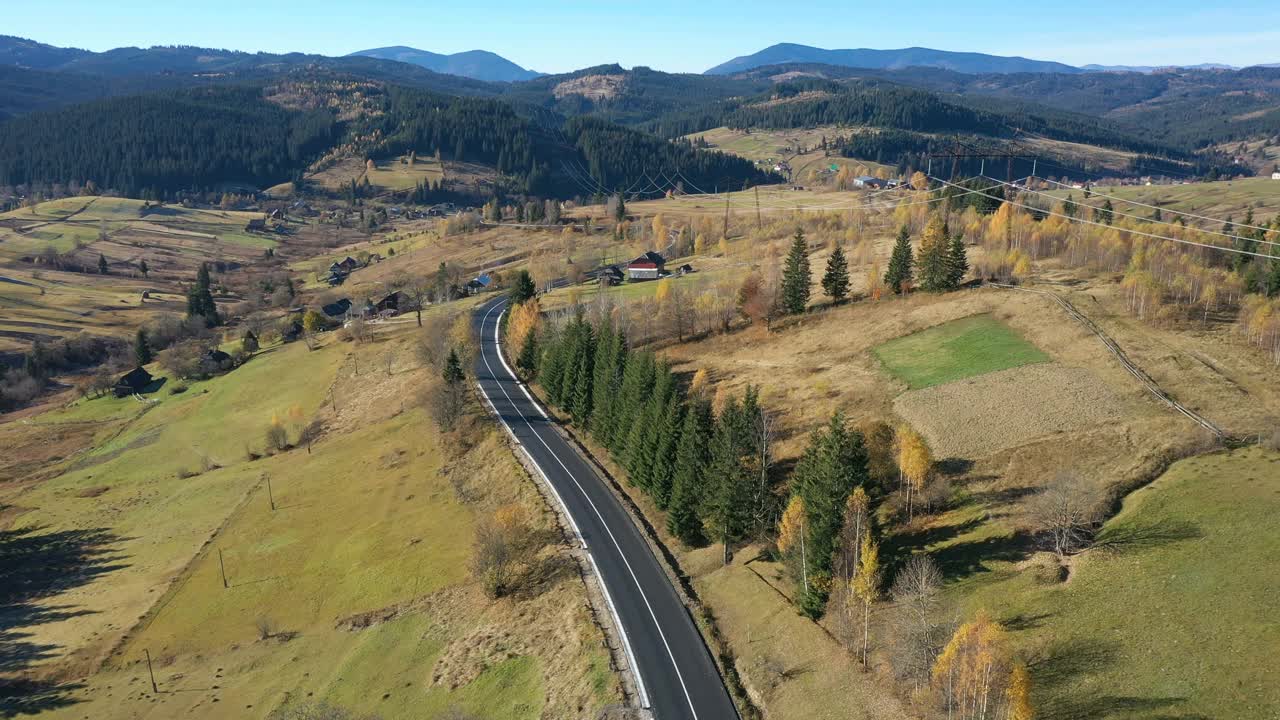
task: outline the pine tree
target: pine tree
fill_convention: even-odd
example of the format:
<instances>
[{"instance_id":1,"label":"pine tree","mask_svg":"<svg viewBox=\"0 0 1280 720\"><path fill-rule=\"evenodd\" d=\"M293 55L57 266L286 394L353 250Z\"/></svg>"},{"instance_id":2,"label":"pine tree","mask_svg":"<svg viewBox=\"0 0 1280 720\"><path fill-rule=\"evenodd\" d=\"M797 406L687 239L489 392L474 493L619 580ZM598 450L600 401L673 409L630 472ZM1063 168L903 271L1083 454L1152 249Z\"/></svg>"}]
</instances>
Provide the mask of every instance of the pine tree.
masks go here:
<instances>
[{"instance_id":1,"label":"pine tree","mask_svg":"<svg viewBox=\"0 0 1280 720\"><path fill-rule=\"evenodd\" d=\"M139 269L145 278L149 278L149 267L144 258L139 264Z\"/></svg>"},{"instance_id":2,"label":"pine tree","mask_svg":"<svg viewBox=\"0 0 1280 720\"><path fill-rule=\"evenodd\" d=\"M208 263L202 263L198 271L196 283L188 292L187 317L202 317L207 327L219 326L220 320L211 291L211 282Z\"/></svg>"},{"instance_id":3,"label":"pine tree","mask_svg":"<svg viewBox=\"0 0 1280 720\"><path fill-rule=\"evenodd\" d=\"M884 279L885 283L894 293L902 294L910 287L913 277L913 257L909 230L904 224L900 229L889 263Z\"/></svg>"},{"instance_id":4,"label":"pine tree","mask_svg":"<svg viewBox=\"0 0 1280 720\"><path fill-rule=\"evenodd\" d=\"M808 255L808 247L802 228L797 228L792 245L787 257L783 274L781 303L784 311L790 314L802 314L806 309L810 296L811 271Z\"/></svg>"},{"instance_id":5,"label":"pine tree","mask_svg":"<svg viewBox=\"0 0 1280 720\"><path fill-rule=\"evenodd\" d=\"M825 427L813 433L808 447L796 468L792 483L797 493L804 501L806 512L806 570L808 588L801 600L801 609L811 617L821 616L825 605L832 572L832 563L847 497L854 487L867 483L866 456L860 435L848 428L842 415L836 412Z\"/></svg>"},{"instance_id":6,"label":"pine tree","mask_svg":"<svg viewBox=\"0 0 1280 720\"><path fill-rule=\"evenodd\" d=\"M153 354L149 345L147 333L145 329L139 328L136 334L134 347L135 361L138 366L143 366L153 361Z\"/></svg>"},{"instance_id":7,"label":"pine tree","mask_svg":"<svg viewBox=\"0 0 1280 720\"><path fill-rule=\"evenodd\" d=\"M620 194L616 196L615 214L614 219L618 222L622 222L626 220L627 212L623 196Z\"/></svg>"},{"instance_id":8,"label":"pine tree","mask_svg":"<svg viewBox=\"0 0 1280 720\"><path fill-rule=\"evenodd\" d=\"M462 368L460 359L455 348L451 348L442 375L443 380L450 385L455 385L465 380L465 374Z\"/></svg>"},{"instance_id":9,"label":"pine tree","mask_svg":"<svg viewBox=\"0 0 1280 720\"><path fill-rule=\"evenodd\" d=\"M628 355L625 366L615 412L616 420L608 441L608 448L620 462L624 459L629 442L631 433L635 431L635 424L639 420L653 387L655 366L653 354L649 352L640 352Z\"/></svg>"},{"instance_id":10,"label":"pine tree","mask_svg":"<svg viewBox=\"0 0 1280 720\"><path fill-rule=\"evenodd\" d=\"M710 459L710 445L713 432L714 421L710 402L703 397L693 397L688 402L676 452L676 464L673 476L671 494L668 504L668 530L683 543L688 546L696 546L705 541L700 514L707 469Z\"/></svg>"},{"instance_id":11,"label":"pine tree","mask_svg":"<svg viewBox=\"0 0 1280 720\"><path fill-rule=\"evenodd\" d=\"M832 252L827 264L825 272L821 282L824 292L837 304L841 302L847 297L849 288L849 276L847 260L842 247L837 245Z\"/></svg>"},{"instance_id":12,"label":"pine tree","mask_svg":"<svg viewBox=\"0 0 1280 720\"><path fill-rule=\"evenodd\" d=\"M659 509L666 509L669 505L677 462L677 453L686 405L679 396L674 396L668 401L666 410L658 427L651 480L651 493Z\"/></svg>"},{"instance_id":13,"label":"pine tree","mask_svg":"<svg viewBox=\"0 0 1280 720\"><path fill-rule=\"evenodd\" d=\"M1098 212L1098 218L1099 222L1108 225L1112 224L1114 217L1114 208L1109 197L1107 198Z\"/></svg>"},{"instance_id":14,"label":"pine tree","mask_svg":"<svg viewBox=\"0 0 1280 720\"><path fill-rule=\"evenodd\" d=\"M592 407L592 390L593 372L592 363L594 352L590 326L584 325L586 329L580 344L576 377L576 383L569 407L574 423L580 427L587 428Z\"/></svg>"},{"instance_id":15,"label":"pine tree","mask_svg":"<svg viewBox=\"0 0 1280 720\"><path fill-rule=\"evenodd\" d=\"M752 484L756 477L750 427L737 399L729 399L717 421L711 444L711 458L707 474L706 523L713 539L723 544L725 565L730 561L733 545L744 538L750 526L751 514L750 509Z\"/></svg>"},{"instance_id":16,"label":"pine tree","mask_svg":"<svg viewBox=\"0 0 1280 720\"><path fill-rule=\"evenodd\" d=\"M622 374L626 359L625 339L622 333L606 322L598 328L596 354L594 365L591 433L599 442L607 447L614 427Z\"/></svg>"},{"instance_id":17,"label":"pine tree","mask_svg":"<svg viewBox=\"0 0 1280 720\"><path fill-rule=\"evenodd\" d=\"M949 240L947 227L940 214L934 214L930 219L922 235L919 254L919 275L921 287L926 291L939 292L947 289L947 260Z\"/></svg>"},{"instance_id":18,"label":"pine tree","mask_svg":"<svg viewBox=\"0 0 1280 720\"><path fill-rule=\"evenodd\" d=\"M960 287L969 269L965 244L962 235L958 233L950 236L946 261L946 284L948 289L955 289Z\"/></svg>"},{"instance_id":19,"label":"pine tree","mask_svg":"<svg viewBox=\"0 0 1280 720\"><path fill-rule=\"evenodd\" d=\"M531 332L526 333L516 360L517 369L522 372L526 379L531 380L537 376L539 352L537 337L537 332Z\"/></svg>"},{"instance_id":20,"label":"pine tree","mask_svg":"<svg viewBox=\"0 0 1280 720\"><path fill-rule=\"evenodd\" d=\"M520 305L533 298L536 297L536 286L533 279L528 270L521 270L518 274L515 282L510 292L510 300L513 305Z\"/></svg>"},{"instance_id":21,"label":"pine tree","mask_svg":"<svg viewBox=\"0 0 1280 720\"><path fill-rule=\"evenodd\" d=\"M109 273L109 266L104 254L100 254L98 261L98 266L100 274L105 275Z\"/></svg>"},{"instance_id":22,"label":"pine tree","mask_svg":"<svg viewBox=\"0 0 1280 720\"><path fill-rule=\"evenodd\" d=\"M628 439L635 443L628 446L628 466L634 482L652 495L654 491L654 470L656 466L657 448L664 418L666 414L668 405L672 403L675 390L675 379L669 367L664 364L658 366L655 372L655 380L653 390L647 402L639 424L640 428L635 437Z\"/></svg>"}]
</instances>

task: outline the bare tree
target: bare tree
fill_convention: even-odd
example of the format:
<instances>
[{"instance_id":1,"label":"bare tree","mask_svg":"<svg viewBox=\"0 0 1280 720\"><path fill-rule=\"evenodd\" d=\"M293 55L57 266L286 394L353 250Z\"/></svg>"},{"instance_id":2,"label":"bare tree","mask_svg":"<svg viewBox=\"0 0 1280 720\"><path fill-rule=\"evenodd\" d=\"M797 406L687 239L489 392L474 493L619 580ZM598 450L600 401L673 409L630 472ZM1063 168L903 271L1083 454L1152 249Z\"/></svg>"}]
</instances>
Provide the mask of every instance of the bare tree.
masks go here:
<instances>
[{"instance_id":1,"label":"bare tree","mask_svg":"<svg viewBox=\"0 0 1280 720\"><path fill-rule=\"evenodd\" d=\"M932 665L945 640L945 634L936 617L940 600L942 576L937 564L926 554L919 554L911 557L895 577L891 592L896 608L894 621L895 629L894 660L895 670L900 677L910 679L917 688L928 680Z\"/></svg>"},{"instance_id":2,"label":"bare tree","mask_svg":"<svg viewBox=\"0 0 1280 720\"><path fill-rule=\"evenodd\" d=\"M433 313L427 320L422 330L416 338L415 351L420 361L425 365L437 370L442 370L449 351L449 338L452 321L450 316L440 313Z\"/></svg>"},{"instance_id":3,"label":"bare tree","mask_svg":"<svg viewBox=\"0 0 1280 720\"><path fill-rule=\"evenodd\" d=\"M1083 548L1092 538L1100 516L1098 503L1092 489L1079 476L1072 473L1063 472L1056 475L1046 488L1029 502L1028 508L1033 525L1060 559Z\"/></svg>"}]
</instances>

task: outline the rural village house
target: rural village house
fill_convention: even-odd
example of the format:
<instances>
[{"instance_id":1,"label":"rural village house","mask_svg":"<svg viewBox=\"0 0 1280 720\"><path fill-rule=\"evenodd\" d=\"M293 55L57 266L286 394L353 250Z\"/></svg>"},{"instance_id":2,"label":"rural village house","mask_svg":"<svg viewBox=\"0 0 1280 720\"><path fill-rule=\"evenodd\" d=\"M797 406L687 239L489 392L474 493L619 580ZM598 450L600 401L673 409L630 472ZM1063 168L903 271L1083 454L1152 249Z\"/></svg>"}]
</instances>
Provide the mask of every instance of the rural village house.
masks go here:
<instances>
[{"instance_id":1,"label":"rural village house","mask_svg":"<svg viewBox=\"0 0 1280 720\"><path fill-rule=\"evenodd\" d=\"M627 266L628 276L631 281L654 280L661 278L665 271L665 260L662 255L652 251L648 252L632 260Z\"/></svg>"}]
</instances>

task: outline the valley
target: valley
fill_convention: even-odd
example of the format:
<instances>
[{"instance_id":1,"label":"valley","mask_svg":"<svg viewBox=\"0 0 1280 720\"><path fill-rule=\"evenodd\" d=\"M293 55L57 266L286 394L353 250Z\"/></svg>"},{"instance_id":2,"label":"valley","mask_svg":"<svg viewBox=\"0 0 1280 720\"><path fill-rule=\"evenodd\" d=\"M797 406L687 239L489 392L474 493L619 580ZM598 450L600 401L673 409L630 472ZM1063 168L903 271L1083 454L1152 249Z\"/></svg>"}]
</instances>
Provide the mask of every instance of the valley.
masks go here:
<instances>
[{"instance_id":1,"label":"valley","mask_svg":"<svg viewBox=\"0 0 1280 720\"><path fill-rule=\"evenodd\" d=\"M0 515L0 716L18 718L258 718L262 720L672 720L683 717L1023 720L1271 717L1280 705L1267 665L1276 637L1273 518L1280 476L1280 181L1272 177L1280 125L1280 67L1117 68L926 48L834 50L784 43L693 73L608 63L544 75L487 50L427 51L401 44L351 52L244 52L182 45L85 50L0 36Z\"/></svg>"}]
</instances>

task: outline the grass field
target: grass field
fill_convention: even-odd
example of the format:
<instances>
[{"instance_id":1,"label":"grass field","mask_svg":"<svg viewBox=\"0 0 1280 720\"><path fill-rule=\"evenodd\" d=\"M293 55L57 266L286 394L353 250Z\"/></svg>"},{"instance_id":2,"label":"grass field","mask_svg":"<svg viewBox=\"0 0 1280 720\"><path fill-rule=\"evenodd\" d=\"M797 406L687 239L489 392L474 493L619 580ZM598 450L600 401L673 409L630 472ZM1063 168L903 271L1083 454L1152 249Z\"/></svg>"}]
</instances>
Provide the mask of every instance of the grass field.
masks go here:
<instances>
[{"instance_id":1,"label":"grass field","mask_svg":"<svg viewBox=\"0 0 1280 720\"><path fill-rule=\"evenodd\" d=\"M517 504L542 528L552 521L536 491L495 431L485 428L467 452L445 447L424 411L406 402L432 374L414 360L407 335L388 326L374 343L354 345L331 341L312 353L302 343L266 349L244 366L173 396L163 389L145 406L130 398L89 400L0 429L0 438L37 446L66 427L86 447L43 462L62 471L46 480L0 486L0 557L10 557L20 543L30 564L4 567L4 578L42 578L22 586L38 590L5 605L0 626L11 659L0 672L36 678L24 694L0 696L0 713L45 711L55 718L262 718L280 704L320 699L385 718L433 717L455 708L486 718L536 720L549 708L568 708L585 716L618 699L618 686L576 573L564 570L518 599L489 600L469 570L475 519L500 505ZM327 432L310 451L301 448L252 460L274 415L296 432L297 418L319 420ZM152 694L143 659L149 651L162 692ZM563 550L553 544L542 551L550 567L573 567L554 560Z\"/></svg>"},{"instance_id":2,"label":"grass field","mask_svg":"<svg viewBox=\"0 0 1280 720\"><path fill-rule=\"evenodd\" d=\"M1280 543L1272 529L1280 504L1280 455L1253 448L1198 457L1177 463L1156 482L1133 495L1099 535L1099 546L1077 559L1067 583L1043 583L1031 572L1017 572L1003 562L950 588L949 595L970 611L984 606L1014 629L1014 641L1030 658L1036 701L1044 718L1274 717L1280 710L1280 686L1274 682L1274 650L1280 646L1280 597L1274 592L1274 569L1280 562Z\"/></svg>"},{"instance_id":3,"label":"grass field","mask_svg":"<svg viewBox=\"0 0 1280 720\"><path fill-rule=\"evenodd\" d=\"M849 135L866 129L828 126L814 128L792 129L754 129L749 132L722 127L688 135L688 139L703 138L715 149L773 167L773 163L785 160L791 165L793 177L797 183L819 182L819 177L810 172L826 170L833 164L839 167L864 168L870 175L883 168L896 175L896 168L869 161L827 155L819 146L823 138L833 139L838 135ZM796 149L804 149L803 153L797 154Z\"/></svg>"},{"instance_id":4,"label":"grass field","mask_svg":"<svg viewBox=\"0 0 1280 720\"><path fill-rule=\"evenodd\" d=\"M887 342L872 351L890 372L914 390L1023 365L1048 361L1049 357L1007 326L989 315L980 315L951 322Z\"/></svg>"}]
</instances>

